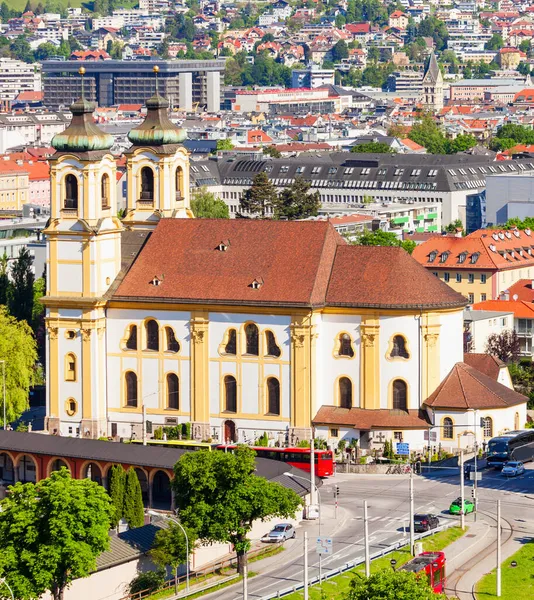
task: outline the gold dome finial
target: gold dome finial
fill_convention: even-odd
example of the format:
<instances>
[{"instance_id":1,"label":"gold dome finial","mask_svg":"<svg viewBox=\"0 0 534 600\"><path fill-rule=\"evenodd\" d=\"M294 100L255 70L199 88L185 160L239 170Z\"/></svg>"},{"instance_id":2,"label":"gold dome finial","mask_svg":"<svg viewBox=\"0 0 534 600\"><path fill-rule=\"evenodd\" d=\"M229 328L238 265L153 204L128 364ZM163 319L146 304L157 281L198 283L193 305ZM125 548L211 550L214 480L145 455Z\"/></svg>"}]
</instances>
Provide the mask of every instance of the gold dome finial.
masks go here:
<instances>
[{"instance_id":1,"label":"gold dome finial","mask_svg":"<svg viewBox=\"0 0 534 600\"><path fill-rule=\"evenodd\" d=\"M80 67L78 71L79 74L83 76L84 74L85 76L86 71L85 67Z\"/></svg>"},{"instance_id":2,"label":"gold dome finial","mask_svg":"<svg viewBox=\"0 0 534 600\"><path fill-rule=\"evenodd\" d=\"M157 65L154 65L153 68L153 72L157 74L158 72L159 74L160 69L161 68Z\"/></svg>"}]
</instances>

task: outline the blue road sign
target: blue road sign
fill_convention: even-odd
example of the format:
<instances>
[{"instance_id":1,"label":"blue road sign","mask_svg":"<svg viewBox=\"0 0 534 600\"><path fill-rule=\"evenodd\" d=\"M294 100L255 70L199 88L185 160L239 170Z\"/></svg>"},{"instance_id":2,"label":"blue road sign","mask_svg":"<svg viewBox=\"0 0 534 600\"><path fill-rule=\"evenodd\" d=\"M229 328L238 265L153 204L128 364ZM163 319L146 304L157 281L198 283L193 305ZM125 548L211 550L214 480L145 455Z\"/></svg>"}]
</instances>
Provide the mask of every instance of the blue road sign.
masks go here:
<instances>
[{"instance_id":1,"label":"blue road sign","mask_svg":"<svg viewBox=\"0 0 534 600\"><path fill-rule=\"evenodd\" d=\"M397 443L396 446L396 453L399 455L408 455L409 457L410 452L409 447L409 443Z\"/></svg>"}]
</instances>

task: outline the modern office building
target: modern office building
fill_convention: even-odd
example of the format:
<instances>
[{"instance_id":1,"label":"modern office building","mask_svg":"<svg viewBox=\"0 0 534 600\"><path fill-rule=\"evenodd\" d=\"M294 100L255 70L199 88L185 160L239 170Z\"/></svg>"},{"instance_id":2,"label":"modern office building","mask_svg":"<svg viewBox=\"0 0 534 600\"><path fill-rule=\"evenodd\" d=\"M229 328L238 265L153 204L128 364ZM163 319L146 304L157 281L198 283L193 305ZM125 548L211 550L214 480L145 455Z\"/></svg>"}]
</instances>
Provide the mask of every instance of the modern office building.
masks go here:
<instances>
[{"instance_id":1,"label":"modern office building","mask_svg":"<svg viewBox=\"0 0 534 600\"><path fill-rule=\"evenodd\" d=\"M120 60L90 61L44 61L42 65L44 88L44 101L46 106L56 108L69 105L81 96L81 79L78 73L80 67L85 67L84 88L85 97L101 106L111 106L119 104L141 104L155 92L156 80L153 69L155 65L159 67L159 93L164 95L173 107L191 110L196 103L211 112L220 110L221 97L220 80L225 67L225 60L144 60L124 61Z\"/></svg>"},{"instance_id":2,"label":"modern office building","mask_svg":"<svg viewBox=\"0 0 534 600\"><path fill-rule=\"evenodd\" d=\"M335 81L334 75L335 71L334 69L321 69L315 65L299 70L296 69L292 71L292 88L315 88L327 85L334 85Z\"/></svg>"},{"instance_id":3,"label":"modern office building","mask_svg":"<svg viewBox=\"0 0 534 600\"><path fill-rule=\"evenodd\" d=\"M507 220L516 217L522 219L534 215L534 172L516 171L515 172L499 173L487 178L487 188L485 200L486 224L491 225L505 224Z\"/></svg>"}]
</instances>

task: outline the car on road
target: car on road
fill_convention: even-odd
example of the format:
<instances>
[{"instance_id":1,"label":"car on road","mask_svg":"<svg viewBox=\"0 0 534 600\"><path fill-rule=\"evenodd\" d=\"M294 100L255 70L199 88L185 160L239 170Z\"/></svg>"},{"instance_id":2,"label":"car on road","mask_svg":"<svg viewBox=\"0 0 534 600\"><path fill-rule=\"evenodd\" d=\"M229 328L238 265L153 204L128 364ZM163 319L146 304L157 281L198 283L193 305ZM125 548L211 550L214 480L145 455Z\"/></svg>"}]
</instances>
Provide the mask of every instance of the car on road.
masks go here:
<instances>
[{"instance_id":1,"label":"car on road","mask_svg":"<svg viewBox=\"0 0 534 600\"><path fill-rule=\"evenodd\" d=\"M289 539L296 538L296 533L295 529L292 524L285 523L281 523L276 525L271 531L262 538L262 541L270 543L283 542Z\"/></svg>"},{"instance_id":2,"label":"car on road","mask_svg":"<svg viewBox=\"0 0 534 600\"><path fill-rule=\"evenodd\" d=\"M462 503L461 498L458 498L452 502L448 511L452 514L461 514L461 507ZM464 514L467 514L473 512L475 507L473 501L466 499L464 499Z\"/></svg>"},{"instance_id":3,"label":"car on road","mask_svg":"<svg viewBox=\"0 0 534 600\"><path fill-rule=\"evenodd\" d=\"M518 461L509 461L504 464L502 470L502 474L508 477L513 476L517 476L525 473L525 468L522 462Z\"/></svg>"},{"instance_id":4,"label":"car on road","mask_svg":"<svg viewBox=\"0 0 534 600\"><path fill-rule=\"evenodd\" d=\"M432 514L414 514L414 532L425 532L435 528L439 526L439 519L436 515Z\"/></svg>"}]
</instances>

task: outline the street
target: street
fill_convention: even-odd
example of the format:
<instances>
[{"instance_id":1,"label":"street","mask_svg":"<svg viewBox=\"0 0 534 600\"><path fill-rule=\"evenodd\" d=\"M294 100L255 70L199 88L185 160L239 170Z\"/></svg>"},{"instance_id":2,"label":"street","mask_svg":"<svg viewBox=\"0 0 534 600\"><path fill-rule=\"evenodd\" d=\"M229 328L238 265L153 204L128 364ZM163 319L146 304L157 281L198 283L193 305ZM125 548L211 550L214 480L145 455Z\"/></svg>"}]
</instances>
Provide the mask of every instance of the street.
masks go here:
<instances>
[{"instance_id":1,"label":"street","mask_svg":"<svg viewBox=\"0 0 534 600\"><path fill-rule=\"evenodd\" d=\"M374 553L401 539L409 540L409 476L397 475L365 475L339 474L324 483L320 490L322 510L321 534L333 538L333 555L322 559L323 572L364 557L363 518L363 499L368 501L370 553ZM486 519L495 525L496 501L501 498L502 517L523 535L534 535L534 465L528 463L526 473L516 478L506 478L499 471L486 470L478 484L479 512L478 519ZM303 577L303 532L307 530L309 541L309 577L319 575L319 561L315 549L315 539L319 533L319 523L304 521L297 531L297 538L286 543L284 552L261 562L251 564L249 568L259 574L248 581L248 597L256 599L300 583ZM451 519L458 522L460 517L448 515L450 502L460 495L460 479L458 470L439 469L430 475L414 476L415 512L430 512L438 515L442 524ZM236 585L217 592L217 600L235 600L242 597L240 586ZM334 485L340 488L338 515L334 518ZM472 482L466 480L465 497L471 499ZM475 517L471 514L466 516L466 524L472 523Z\"/></svg>"}]
</instances>

